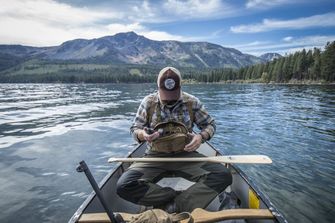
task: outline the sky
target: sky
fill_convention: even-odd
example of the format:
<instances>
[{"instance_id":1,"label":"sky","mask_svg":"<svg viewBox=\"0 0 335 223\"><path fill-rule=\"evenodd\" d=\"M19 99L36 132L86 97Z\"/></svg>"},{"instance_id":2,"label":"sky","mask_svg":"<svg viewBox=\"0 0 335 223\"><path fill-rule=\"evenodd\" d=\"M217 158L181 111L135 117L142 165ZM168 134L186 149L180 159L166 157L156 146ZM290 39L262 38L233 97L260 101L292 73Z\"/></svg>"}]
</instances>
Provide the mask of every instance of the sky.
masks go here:
<instances>
[{"instance_id":1,"label":"sky","mask_svg":"<svg viewBox=\"0 0 335 223\"><path fill-rule=\"evenodd\" d=\"M0 44L17 44L33 46L52 46L59 45L66 41L80 38L89 39L112 35L117 33L133 31L152 40L174 40L186 42L208 42L240 50L242 52L258 56L264 53L275 52L283 55L304 49L311 49L315 47L323 49L327 42L335 41L335 0L225 0L122 0L0 0Z\"/></svg>"}]
</instances>

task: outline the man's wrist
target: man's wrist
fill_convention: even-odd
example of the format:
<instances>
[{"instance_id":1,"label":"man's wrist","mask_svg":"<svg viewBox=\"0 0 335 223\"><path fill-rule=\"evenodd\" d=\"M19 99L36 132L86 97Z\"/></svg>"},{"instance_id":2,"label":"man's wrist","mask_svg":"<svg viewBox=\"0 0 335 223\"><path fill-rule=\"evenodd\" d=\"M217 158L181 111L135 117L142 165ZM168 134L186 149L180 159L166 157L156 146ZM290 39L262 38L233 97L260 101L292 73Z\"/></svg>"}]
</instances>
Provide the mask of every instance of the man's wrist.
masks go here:
<instances>
[{"instance_id":1,"label":"man's wrist","mask_svg":"<svg viewBox=\"0 0 335 223\"><path fill-rule=\"evenodd\" d=\"M207 140L207 134L203 132L199 132L201 133L199 134L201 137L201 143L205 143ZM206 135L205 136L205 134L206 134Z\"/></svg>"}]
</instances>

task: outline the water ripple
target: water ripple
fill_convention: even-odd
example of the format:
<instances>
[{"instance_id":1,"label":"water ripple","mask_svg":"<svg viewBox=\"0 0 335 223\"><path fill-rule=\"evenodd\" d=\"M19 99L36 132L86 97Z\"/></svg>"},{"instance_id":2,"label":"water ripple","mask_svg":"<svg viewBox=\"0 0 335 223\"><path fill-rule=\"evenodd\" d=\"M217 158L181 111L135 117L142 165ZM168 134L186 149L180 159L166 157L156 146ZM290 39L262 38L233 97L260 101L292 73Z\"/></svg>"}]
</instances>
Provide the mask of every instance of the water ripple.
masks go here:
<instances>
[{"instance_id":1,"label":"water ripple","mask_svg":"<svg viewBox=\"0 0 335 223\"><path fill-rule=\"evenodd\" d=\"M56 84L0 84L0 175L0 190L7 192L0 195L0 207L3 212L0 217L0 222L16 222L20 212L20 222L66 222L92 190L84 176L75 172L75 168L79 160L86 160L98 182L116 165L107 163L108 158L114 156L125 156L136 147L129 133L129 128L142 98L156 89L155 84L91 84L86 85ZM183 86L183 90L198 96L216 120L217 126L217 133L211 141L218 149L227 154L268 154L273 160L273 164L265 166L249 165L239 165L268 196L271 200L284 214L290 222L331 222L335 217L334 207L335 173L335 86L238 85L200 84Z\"/></svg>"}]
</instances>

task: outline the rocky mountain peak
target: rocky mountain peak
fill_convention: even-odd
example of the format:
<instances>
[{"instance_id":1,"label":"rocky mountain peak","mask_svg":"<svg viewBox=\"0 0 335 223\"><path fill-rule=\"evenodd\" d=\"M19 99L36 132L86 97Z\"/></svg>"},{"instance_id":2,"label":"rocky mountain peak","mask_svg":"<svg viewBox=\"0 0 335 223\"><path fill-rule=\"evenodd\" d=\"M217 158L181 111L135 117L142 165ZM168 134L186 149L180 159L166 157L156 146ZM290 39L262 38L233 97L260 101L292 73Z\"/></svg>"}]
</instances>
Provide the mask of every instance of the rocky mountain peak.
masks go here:
<instances>
[{"instance_id":1,"label":"rocky mountain peak","mask_svg":"<svg viewBox=\"0 0 335 223\"><path fill-rule=\"evenodd\" d=\"M275 59L281 58L283 56L277 53L266 53L264 54L263 54L259 57L266 61L271 61Z\"/></svg>"},{"instance_id":2,"label":"rocky mountain peak","mask_svg":"<svg viewBox=\"0 0 335 223\"><path fill-rule=\"evenodd\" d=\"M24 56L25 48L40 58L48 60L74 60L95 63L126 64L153 65L163 66L167 64L179 67L208 68L238 68L257 63L264 62L264 60L255 56L244 54L236 49L223 47L219 45L206 42L192 42L170 41L157 41L149 39L134 32L126 32L94 39L78 39L67 41L58 46L46 48L36 48L24 46L20 51L23 58ZM17 47L8 46L6 49L7 54L15 53L17 56Z\"/></svg>"}]
</instances>

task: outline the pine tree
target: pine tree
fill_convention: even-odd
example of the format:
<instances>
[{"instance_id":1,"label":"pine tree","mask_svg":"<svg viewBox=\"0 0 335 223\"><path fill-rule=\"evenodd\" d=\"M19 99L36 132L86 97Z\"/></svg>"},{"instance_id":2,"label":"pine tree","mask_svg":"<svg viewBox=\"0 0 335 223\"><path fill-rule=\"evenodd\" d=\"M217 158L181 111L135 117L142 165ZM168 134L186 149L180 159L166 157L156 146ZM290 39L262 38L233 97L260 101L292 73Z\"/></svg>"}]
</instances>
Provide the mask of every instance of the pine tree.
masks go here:
<instances>
[{"instance_id":1,"label":"pine tree","mask_svg":"<svg viewBox=\"0 0 335 223\"><path fill-rule=\"evenodd\" d=\"M300 56L300 52L295 52L293 56L293 68L292 79L298 79L299 75L300 70L299 72L299 70L301 61Z\"/></svg>"},{"instance_id":2,"label":"pine tree","mask_svg":"<svg viewBox=\"0 0 335 223\"><path fill-rule=\"evenodd\" d=\"M305 79L307 71L307 56L306 51L304 48L300 54L300 56L299 60L300 58L299 69L299 80L301 80Z\"/></svg>"},{"instance_id":3,"label":"pine tree","mask_svg":"<svg viewBox=\"0 0 335 223\"><path fill-rule=\"evenodd\" d=\"M279 78L281 75L281 60L279 59L274 60L274 63L275 61L274 66L271 77L271 80L276 82L280 82L280 78Z\"/></svg>"},{"instance_id":4,"label":"pine tree","mask_svg":"<svg viewBox=\"0 0 335 223\"><path fill-rule=\"evenodd\" d=\"M312 66L311 73L311 78L312 80L316 80L320 79L321 73L321 53L320 49L316 48L314 48L313 57L313 61L314 61Z\"/></svg>"},{"instance_id":5,"label":"pine tree","mask_svg":"<svg viewBox=\"0 0 335 223\"><path fill-rule=\"evenodd\" d=\"M331 43L327 43L325 50L322 54L322 60L321 65L322 63L321 69L321 73L322 79L323 79L330 82L334 82L335 80L335 41Z\"/></svg>"},{"instance_id":6,"label":"pine tree","mask_svg":"<svg viewBox=\"0 0 335 223\"><path fill-rule=\"evenodd\" d=\"M306 77L304 78L311 80L312 78L312 66L314 61L313 54L312 50L310 50L307 52L306 65Z\"/></svg>"}]
</instances>

